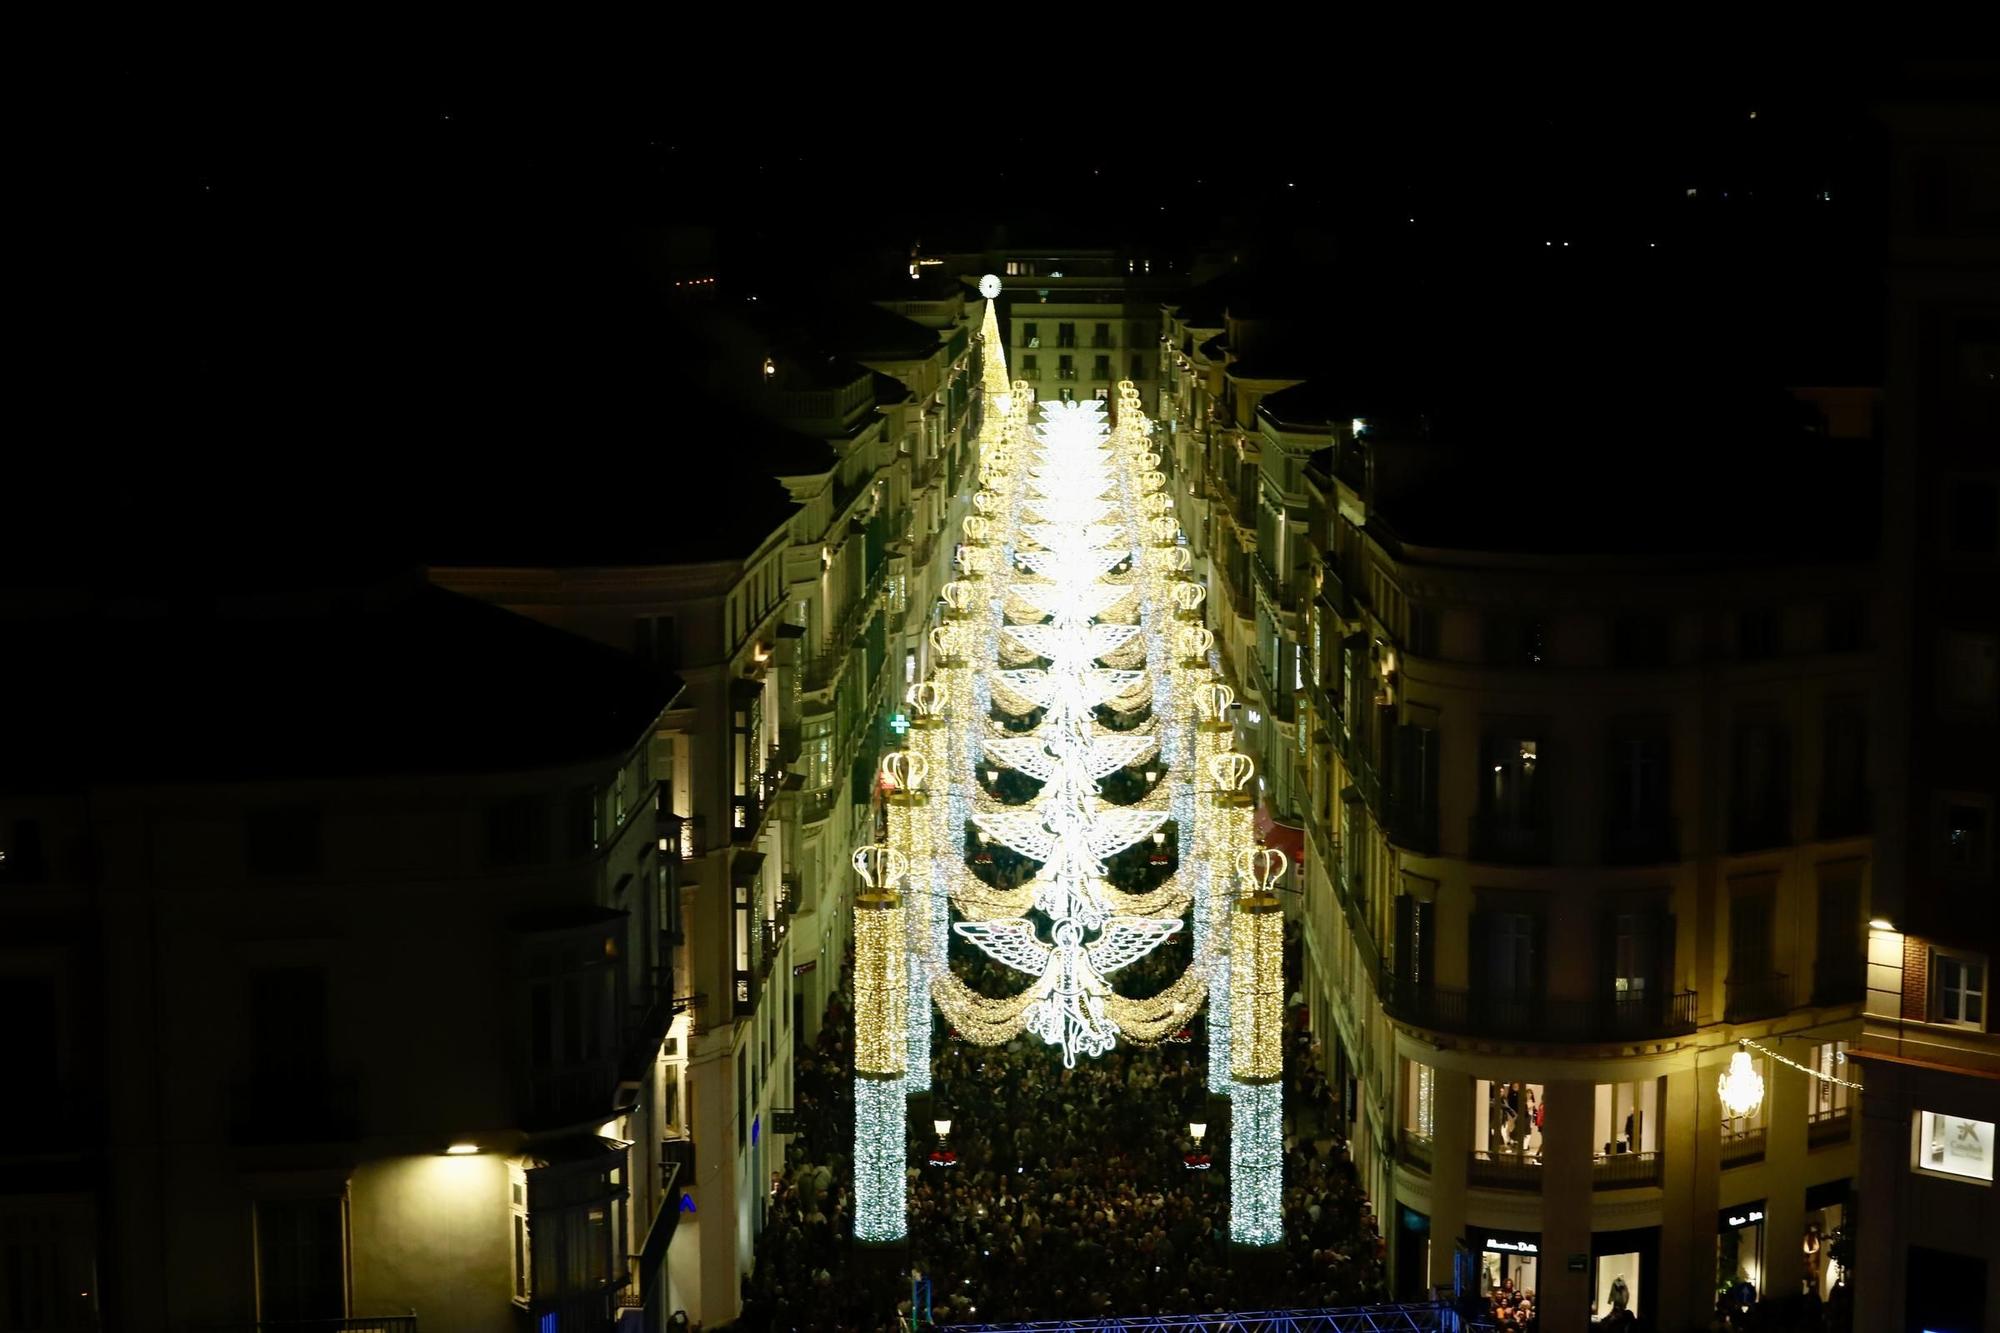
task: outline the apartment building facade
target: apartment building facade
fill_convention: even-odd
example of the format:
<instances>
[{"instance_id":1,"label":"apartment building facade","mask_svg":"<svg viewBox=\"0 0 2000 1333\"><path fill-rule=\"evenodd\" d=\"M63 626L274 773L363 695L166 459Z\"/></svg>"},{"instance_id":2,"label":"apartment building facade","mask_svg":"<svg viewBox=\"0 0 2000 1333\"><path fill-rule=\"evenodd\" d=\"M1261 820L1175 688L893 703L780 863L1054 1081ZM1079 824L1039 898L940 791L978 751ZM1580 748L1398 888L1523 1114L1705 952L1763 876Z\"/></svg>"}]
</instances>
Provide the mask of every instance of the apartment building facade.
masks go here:
<instances>
[{"instance_id":1,"label":"apartment building facade","mask_svg":"<svg viewBox=\"0 0 2000 1333\"><path fill-rule=\"evenodd\" d=\"M736 381L716 380L719 468L696 486L726 513L719 529L701 524L680 547L577 565L472 562L432 567L436 582L670 665L687 683L663 742L673 751L670 807L678 825L688 1003L669 1038L667 1060L683 1106L669 1154L685 1158L683 1236L675 1243L670 1307L706 1324L735 1318L772 1179L786 1161L794 1046L812 1041L842 969L850 931L851 849L871 836L877 758L906 724L904 689L923 675L929 617L952 570L954 528L970 496L981 410L973 307L955 290L886 303L880 318L818 322L809 351L797 339L746 360Z\"/></svg>"},{"instance_id":2,"label":"apartment building facade","mask_svg":"<svg viewBox=\"0 0 2000 1333\"><path fill-rule=\"evenodd\" d=\"M678 684L615 653L406 579L314 595L211 596L189 607L185 588L111 605L9 608L10 671L40 706L11 729L0 808L0 983L20 1035L0 1179L0 1307L19 1328L166 1330L380 1317L384 1328L608 1327L621 1307L662 1311L678 1191L657 1150L665 1135L660 1054L678 990L669 938L679 868L658 851L659 727ZM146 641L153 667L133 673L126 647ZM124 742L130 717L145 717L146 744Z\"/></svg>"},{"instance_id":3,"label":"apartment building facade","mask_svg":"<svg viewBox=\"0 0 2000 1333\"><path fill-rule=\"evenodd\" d=\"M1186 281L1177 261L1161 255L1126 254L1115 250L1017 248L974 255L947 256L946 263L969 283L987 272L999 277L1003 285L999 305L1010 376L1033 384L1038 398L1053 400L1112 400L1117 382L1132 380L1149 415L1159 403L1159 310L1162 292Z\"/></svg>"},{"instance_id":4,"label":"apartment building facade","mask_svg":"<svg viewBox=\"0 0 2000 1333\"><path fill-rule=\"evenodd\" d=\"M1891 621L1881 692L1885 737L1880 794L1881 866L1870 930L1866 1016L1858 1051L1867 1086L1862 1132L1859 1327L1893 1329L1991 1328L1999 1318L2000 1222L1993 1187L1996 1125L2000 1125L2000 1050L1991 1019L1991 967L2000 954L2000 887L1994 821L2000 799L2000 466L2000 257L1992 190L2000 123L1990 110L1939 104L1899 106L1887 114L1893 152L1885 547Z\"/></svg>"},{"instance_id":5,"label":"apartment building facade","mask_svg":"<svg viewBox=\"0 0 2000 1333\"><path fill-rule=\"evenodd\" d=\"M1176 495L1190 532L1205 531L1210 622L1239 694L1238 733L1258 759L1271 840L1302 824L1304 865L1295 870L1311 1029L1324 1046L1352 1155L1382 1223L1399 1295L1450 1285L1536 1289L1541 1317L1561 1327L1609 1312L1614 1282L1648 1323L1685 1328L1707 1318L1719 1289L1746 1279L1762 1297L1834 1288L1833 1237L1851 1245L1858 1096L1758 1053L1766 1094L1754 1115L1725 1116L1716 1083L1746 1037L1798 1065L1854 1082L1847 1056L1860 1031L1863 942L1873 868L1869 774L1879 596L1868 551L1731 565L1704 558L1584 555L1400 498L1417 478L1452 468L1416 426L1363 416L1362 399L1236 370L1227 312L1190 304L1166 313L1166 416Z\"/></svg>"}]
</instances>

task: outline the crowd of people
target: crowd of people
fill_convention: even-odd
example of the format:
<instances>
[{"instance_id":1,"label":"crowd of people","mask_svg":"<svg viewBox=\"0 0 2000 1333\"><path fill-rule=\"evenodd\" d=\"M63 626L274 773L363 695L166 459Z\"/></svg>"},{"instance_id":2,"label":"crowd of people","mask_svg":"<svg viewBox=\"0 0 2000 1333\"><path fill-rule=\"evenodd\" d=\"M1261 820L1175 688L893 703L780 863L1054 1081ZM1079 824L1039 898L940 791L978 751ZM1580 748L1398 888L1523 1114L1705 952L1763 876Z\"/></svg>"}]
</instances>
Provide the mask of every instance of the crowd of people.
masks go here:
<instances>
[{"instance_id":1,"label":"crowd of people","mask_svg":"<svg viewBox=\"0 0 2000 1333\"><path fill-rule=\"evenodd\" d=\"M1511 1280L1504 1281L1488 1295L1488 1307L1493 1324L1503 1333L1538 1333L1539 1326L1535 1304L1535 1293L1531 1290L1517 1290ZM1625 1320L1628 1326L1630 1317L1628 1313Z\"/></svg>"},{"instance_id":2,"label":"crowd of people","mask_svg":"<svg viewBox=\"0 0 2000 1333\"><path fill-rule=\"evenodd\" d=\"M963 1041L941 1028L934 1047L932 1115L952 1120L948 1153L933 1155L928 1126L914 1123L908 1179L908 1271L885 1273L852 1246L851 967L844 967L814 1044L797 1055L793 1097L801 1126L771 1192L753 1273L745 1277L743 1328L858 1333L918 1322L1004 1321L1262 1308L1356 1305L1384 1299L1383 1245L1330 1110L1333 1092L1309 1036L1301 1030L1287 1063L1288 1124L1284 1182L1284 1244L1274 1255L1247 1260L1229 1248L1228 1148L1219 1125L1196 1153L1187 1125L1208 1118L1205 1033L1199 1021L1158 1047L1123 1046L1065 1069L1057 1052L1028 1035L990 1048ZM1142 994L1170 965L1163 959L1137 965L1127 984Z\"/></svg>"}]
</instances>

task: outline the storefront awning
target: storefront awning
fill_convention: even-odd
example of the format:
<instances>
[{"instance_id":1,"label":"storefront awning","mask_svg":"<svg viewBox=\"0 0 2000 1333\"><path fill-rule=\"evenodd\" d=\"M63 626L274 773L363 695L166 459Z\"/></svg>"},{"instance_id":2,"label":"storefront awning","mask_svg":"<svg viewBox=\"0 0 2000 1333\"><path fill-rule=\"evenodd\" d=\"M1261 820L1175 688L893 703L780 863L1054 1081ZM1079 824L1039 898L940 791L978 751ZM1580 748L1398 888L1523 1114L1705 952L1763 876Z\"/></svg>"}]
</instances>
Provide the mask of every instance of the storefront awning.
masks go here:
<instances>
[{"instance_id":1,"label":"storefront awning","mask_svg":"<svg viewBox=\"0 0 2000 1333\"><path fill-rule=\"evenodd\" d=\"M1282 822L1273 815L1266 804L1260 801L1255 813L1254 830L1258 841L1264 845L1282 850L1286 855L1291 866L1299 868L1301 874L1294 884L1302 886L1305 851L1305 839L1302 827Z\"/></svg>"}]
</instances>

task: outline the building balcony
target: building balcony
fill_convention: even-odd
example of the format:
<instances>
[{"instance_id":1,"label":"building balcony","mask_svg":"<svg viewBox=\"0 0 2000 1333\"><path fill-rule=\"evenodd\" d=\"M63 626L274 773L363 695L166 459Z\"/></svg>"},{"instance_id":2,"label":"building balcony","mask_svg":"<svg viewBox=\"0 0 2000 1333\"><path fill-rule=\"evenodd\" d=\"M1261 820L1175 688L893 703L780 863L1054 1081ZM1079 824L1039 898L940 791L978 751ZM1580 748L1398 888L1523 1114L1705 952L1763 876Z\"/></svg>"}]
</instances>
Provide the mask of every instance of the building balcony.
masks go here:
<instances>
[{"instance_id":1,"label":"building balcony","mask_svg":"<svg viewBox=\"0 0 2000 1333\"><path fill-rule=\"evenodd\" d=\"M1724 1167L1745 1165L1762 1160L1765 1154L1766 1132L1762 1127L1724 1134L1721 1145L1721 1160Z\"/></svg>"},{"instance_id":2,"label":"building balcony","mask_svg":"<svg viewBox=\"0 0 2000 1333\"><path fill-rule=\"evenodd\" d=\"M1432 1142L1430 1137L1404 1127L1399 1132L1399 1158L1406 1164L1427 1174L1432 1170Z\"/></svg>"},{"instance_id":3,"label":"building balcony","mask_svg":"<svg viewBox=\"0 0 2000 1333\"><path fill-rule=\"evenodd\" d=\"M1459 987L1417 984L1401 979L1388 980L1382 1002L1392 1017L1423 1028L1469 1036L1512 1038L1526 1041L1599 1042L1633 1041L1687 1035L1696 1029L1696 993L1691 991L1653 995L1631 992L1616 993L1599 1000L1552 999L1539 996L1481 994Z\"/></svg>"},{"instance_id":4,"label":"building balcony","mask_svg":"<svg viewBox=\"0 0 2000 1333\"><path fill-rule=\"evenodd\" d=\"M1791 990L1787 975L1775 972L1738 978L1734 976L1727 979L1725 1021L1735 1023L1773 1017L1787 1012L1791 1006Z\"/></svg>"},{"instance_id":5,"label":"building balcony","mask_svg":"<svg viewBox=\"0 0 2000 1333\"><path fill-rule=\"evenodd\" d=\"M1329 560L1321 566L1324 572L1324 581L1320 593L1320 599L1342 623L1356 619L1357 609L1351 591L1333 562Z\"/></svg>"},{"instance_id":6,"label":"building balcony","mask_svg":"<svg viewBox=\"0 0 2000 1333\"><path fill-rule=\"evenodd\" d=\"M524 1127L532 1131L599 1123L608 1117L616 1099L615 1093L619 1072L615 1060L602 1060L529 1071L527 1083L527 1104L523 1117Z\"/></svg>"},{"instance_id":7,"label":"building balcony","mask_svg":"<svg viewBox=\"0 0 2000 1333\"><path fill-rule=\"evenodd\" d=\"M1616 1153L1595 1157L1592 1170L1592 1190L1656 1187L1662 1182L1661 1153L1648 1151Z\"/></svg>"},{"instance_id":8,"label":"building balcony","mask_svg":"<svg viewBox=\"0 0 2000 1333\"><path fill-rule=\"evenodd\" d=\"M704 816L682 816L663 811L659 818L658 836L664 841L667 849L683 861L693 861L709 851Z\"/></svg>"},{"instance_id":9,"label":"building balcony","mask_svg":"<svg viewBox=\"0 0 2000 1333\"><path fill-rule=\"evenodd\" d=\"M1636 819L1628 815L1619 815L1607 820L1604 826L1600 860L1607 865L1651 865L1672 863L1679 860L1678 822L1669 816Z\"/></svg>"},{"instance_id":10,"label":"building balcony","mask_svg":"<svg viewBox=\"0 0 2000 1333\"><path fill-rule=\"evenodd\" d=\"M660 1144L660 1163L663 1190L670 1189L676 1180L684 1187L691 1186L695 1180L696 1145L692 1137L666 1138Z\"/></svg>"},{"instance_id":11,"label":"building balcony","mask_svg":"<svg viewBox=\"0 0 2000 1333\"><path fill-rule=\"evenodd\" d=\"M1057 367L1056 377L1059 381L1074 382L1079 379L1079 371L1073 367Z\"/></svg>"},{"instance_id":12,"label":"building balcony","mask_svg":"<svg viewBox=\"0 0 2000 1333\"><path fill-rule=\"evenodd\" d=\"M1851 1138L1853 1118L1849 1107L1842 1107L1835 1110L1809 1113L1807 1142L1810 1150L1845 1143Z\"/></svg>"},{"instance_id":13,"label":"building balcony","mask_svg":"<svg viewBox=\"0 0 2000 1333\"><path fill-rule=\"evenodd\" d=\"M1103 336L1093 336L1090 343L1091 348L1100 350L1114 348L1118 345L1112 336L1105 335Z\"/></svg>"},{"instance_id":14,"label":"building balcony","mask_svg":"<svg viewBox=\"0 0 2000 1333\"><path fill-rule=\"evenodd\" d=\"M1865 959L1857 956L1820 959L1815 961L1812 1003L1821 1006L1834 1005L1858 1002L1864 998L1866 972Z\"/></svg>"},{"instance_id":15,"label":"building balcony","mask_svg":"<svg viewBox=\"0 0 2000 1333\"><path fill-rule=\"evenodd\" d=\"M304 1074L290 1073L256 1078L230 1087L230 1138L239 1145L262 1146L353 1142L360 1136L359 1081L351 1075Z\"/></svg>"},{"instance_id":16,"label":"building balcony","mask_svg":"<svg viewBox=\"0 0 2000 1333\"><path fill-rule=\"evenodd\" d=\"M1468 1155L1467 1186L1483 1188L1540 1192L1543 1176L1539 1156L1519 1153L1494 1153L1476 1149Z\"/></svg>"},{"instance_id":17,"label":"building balcony","mask_svg":"<svg viewBox=\"0 0 2000 1333\"><path fill-rule=\"evenodd\" d=\"M1438 850L1438 811L1434 803L1426 803L1397 799L1393 796L1389 803L1387 832L1390 842L1401 849L1422 855L1435 855Z\"/></svg>"},{"instance_id":18,"label":"building balcony","mask_svg":"<svg viewBox=\"0 0 2000 1333\"><path fill-rule=\"evenodd\" d=\"M1469 833L1470 860L1492 864L1545 865L1552 860L1552 839L1550 826L1545 822L1527 826L1495 814L1478 814L1471 817Z\"/></svg>"},{"instance_id":19,"label":"building balcony","mask_svg":"<svg viewBox=\"0 0 2000 1333\"><path fill-rule=\"evenodd\" d=\"M738 844L752 843L762 831L765 820L783 787L786 774L782 767L773 767L752 778L752 789L749 793L732 797L731 826L731 841Z\"/></svg>"},{"instance_id":20,"label":"building balcony","mask_svg":"<svg viewBox=\"0 0 2000 1333\"><path fill-rule=\"evenodd\" d=\"M807 792L803 801L800 816L803 823L812 823L822 821L830 815L835 804L838 792L838 783L819 790Z\"/></svg>"}]
</instances>

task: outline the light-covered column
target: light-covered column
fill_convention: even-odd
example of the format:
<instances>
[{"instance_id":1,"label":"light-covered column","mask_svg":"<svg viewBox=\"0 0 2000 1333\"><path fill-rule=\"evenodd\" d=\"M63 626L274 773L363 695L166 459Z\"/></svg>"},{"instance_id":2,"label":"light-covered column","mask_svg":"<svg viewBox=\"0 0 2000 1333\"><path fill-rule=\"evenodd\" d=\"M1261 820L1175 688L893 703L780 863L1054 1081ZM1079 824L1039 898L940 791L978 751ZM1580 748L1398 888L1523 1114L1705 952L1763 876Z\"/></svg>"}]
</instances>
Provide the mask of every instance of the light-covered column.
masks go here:
<instances>
[{"instance_id":1,"label":"light-covered column","mask_svg":"<svg viewBox=\"0 0 2000 1333\"><path fill-rule=\"evenodd\" d=\"M1197 950L1209 958L1209 1091L1219 1095L1231 1094L1231 1012L1229 914L1234 897L1238 854L1251 849L1253 802L1246 789L1256 767L1253 759L1238 752L1228 751L1211 758L1208 776L1214 785L1209 797L1208 841L1202 852L1209 868L1203 902L1197 901Z\"/></svg>"},{"instance_id":2,"label":"light-covered column","mask_svg":"<svg viewBox=\"0 0 2000 1333\"><path fill-rule=\"evenodd\" d=\"M1283 1240L1282 1194L1283 912L1273 887L1284 871L1286 859L1282 851L1261 848L1241 854L1239 872L1250 888L1230 913L1231 947L1230 1007L1231 1011L1231 1241L1239 1246L1274 1247Z\"/></svg>"},{"instance_id":3,"label":"light-covered column","mask_svg":"<svg viewBox=\"0 0 2000 1333\"><path fill-rule=\"evenodd\" d=\"M911 725L911 747L885 755L880 769L889 793L885 800L888 845L902 854L909 869L902 909L908 933L905 1088L911 1094L930 1090L931 995L926 960L931 954L931 918L938 894L933 881L935 866L932 803L925 789L932 771L931 762L920 747L924 738L937 732L935 725L925 727L921 720Z\"/></svg>"},{"instance_id":4,"label":"light-covered column","mask_svg":"<svg viewBox=\"0 0 2000 1333\"><path fill-rule=\"evenodd\" d=\"M905 1075L907 1064L907 945L904 913L898 889L908 864L895 848L876 844L857 849L853 860L865 886L855 902L855 1240L880 1244L903 1240L907 1233L905 1182L907 1127Z\"/></svg>"}]
</instances>

